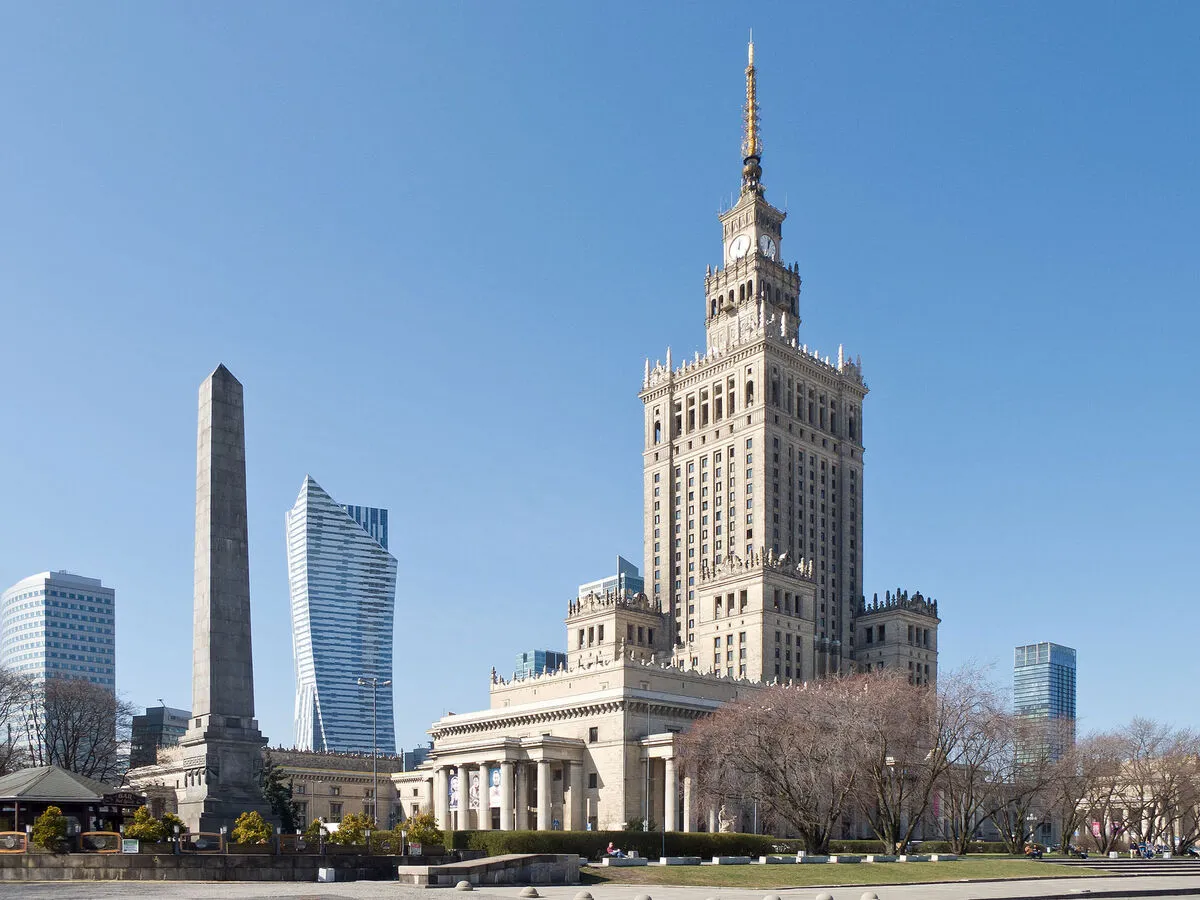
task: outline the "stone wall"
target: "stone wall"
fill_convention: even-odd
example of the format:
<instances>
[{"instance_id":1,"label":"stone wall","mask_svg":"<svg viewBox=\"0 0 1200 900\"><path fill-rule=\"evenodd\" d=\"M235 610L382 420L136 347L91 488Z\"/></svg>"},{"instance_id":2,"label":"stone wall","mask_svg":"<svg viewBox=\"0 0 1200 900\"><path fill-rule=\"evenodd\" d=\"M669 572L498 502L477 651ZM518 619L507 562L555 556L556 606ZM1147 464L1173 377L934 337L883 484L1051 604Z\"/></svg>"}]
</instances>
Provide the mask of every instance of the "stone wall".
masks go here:
<instances>
[{"instance_id":1,"label":"stone wall","mask_svg":"<svg viewBox=\"0 0 1200 900\"><path fill-rule=\"evenodd\" d=\"M243 855L66 854L31 853L26 854L0 855L0 882L99 880L178 881L282 881L315 882L318 868L329 867L337 869L337 880L390 880L394 877L397 865L409 862L409 858L390 856L341 856L247 854Z\"/></svg>"}]
</instances>

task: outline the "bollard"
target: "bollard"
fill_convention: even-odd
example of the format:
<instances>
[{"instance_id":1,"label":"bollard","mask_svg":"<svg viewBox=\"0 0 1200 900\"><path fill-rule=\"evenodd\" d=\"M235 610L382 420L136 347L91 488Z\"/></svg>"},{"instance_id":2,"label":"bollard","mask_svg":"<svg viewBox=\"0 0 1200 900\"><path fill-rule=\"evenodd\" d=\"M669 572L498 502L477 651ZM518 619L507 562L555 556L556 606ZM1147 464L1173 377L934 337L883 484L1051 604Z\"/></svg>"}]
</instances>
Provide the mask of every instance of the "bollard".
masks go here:
<instances>
[{"instance_id":1,"label":"bollard","mask_svg":"<svg viewBox=\"0 0 1200 900\"><path fill-rule=\"evenodd\" d=\"M765 896L762 900L781 900L780 896L776 894L771 894Z\"/></svg>"},{"instance_id":2,"label":"bollard","mask_svg":"<svg viewBox=\"0 0 1200 900\"><path fill-rule=\"evenodd\" d=\"M580 891L575 895L574 900L594 900L593 896L589 892L585 891Z\"/></svg>"},{"instance_id":3,"label":"bollard","mask_svg":"<svg viewBox=\"0 0 1200 900\"><path fill-rule=\"evenodd\" d=\"M473 886L468 880L462 880L456 883L456 890L461 891L473 891Z\"/></svg>"},{"instance_id":4,"label":"bollard","mask_svg":"<svg viewBox=\"0 0 1200 900\"><path fill-rule=\"evenodd\" d=\"M879 900L878 894L872 891L868 891L861 894L860 900Z\"/></svg>"},{"instance_id":5,"label":"bollard","mask_svg":"<svg viewBox=\"0 0 1200 900\"><path fill-rule=\"evenodd\" d=\"M538 898L541 896L537 890L537 889L531 886L527 886L520 891L519 896L525 898Z\"/></svg>"},{"instance_id":6,"label":"bollard","mask_svg":"<svg viewBox=\"0 0 1200 900\"><path fill-rule=\"evenodd\" d=\"M635 900L652 900L649 894L640 894L635 897Z\"/></svg>"},{"instance_id":7,"label":"bollard","mask_svg":"<svg viewBox=\"0 0 1200 900\"><path fill-rule=\"evenodd\" d=\"M816 896L815 900L834 900L832 895L828 893L821 893Z\"/></svg>"}]
</instances>

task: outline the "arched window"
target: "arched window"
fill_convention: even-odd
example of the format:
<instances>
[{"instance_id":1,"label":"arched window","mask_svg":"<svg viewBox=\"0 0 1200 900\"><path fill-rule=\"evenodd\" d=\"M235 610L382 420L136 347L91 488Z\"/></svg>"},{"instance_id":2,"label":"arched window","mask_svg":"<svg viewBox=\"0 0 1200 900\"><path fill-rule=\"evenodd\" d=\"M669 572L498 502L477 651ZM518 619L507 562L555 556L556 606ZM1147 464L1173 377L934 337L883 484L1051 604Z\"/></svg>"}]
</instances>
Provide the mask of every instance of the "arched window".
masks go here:
<instances>
[{"instance_id":1,"label":"arched window","mask_svg":"<svg viewBox=\"0 0 1200 900\"><path fill-rule=\"evenodd\" d=\"M745 301L745 284L741 284L738 289L739 301Z\"/></svg>"},{"instance_id":2,"label":"arched window","mask_svg":"<svg viewBox=\"0 0 1200 900\"><path fill-rule=\"evenodd\" d=\"M661 423L657 421L654 424L653 437L653 441L655 445L661 443Z\"/></svg>"},{"instance_id":3,"label":"arched window","mask_svg":"<svg viewBox=\"0 0 1200 900\"><path fill-rule=\"evenodd\" d=\"M754 402L754 384L752 380L748 380L746 383L745 394L745 406L748 407L752 406Z\"/></svg>"},{"instance_id":4,"label":"arched window","mask_svg":"<svg viewBox=\"0 0 1200 900\"><path fill-rule=\"evenodd\" d=\"M753 296L754 292L754 283L752 279L747 282L747 296Z\"/></svg>"},{"instance_id":5,"label":"arched window","mask_svg":"<svg viewBox=\"0 0 1200 900\"><path fill-rule=\"evenodd\" d=\"M731 289L729 293L728 301L731 306L734 304L735 292Z\"/></svg>"},{"instance_id":6,"label":"arched window","mask_svg":"<svg viewBox=\"0 0 1200 900\"><path fill-rule=\"evenodd\" d=\"M710 315L714 317L717 313L717 307L718 303L717 298L714 297L711 302L711 311Z\"/></svg>"}]
</instances>

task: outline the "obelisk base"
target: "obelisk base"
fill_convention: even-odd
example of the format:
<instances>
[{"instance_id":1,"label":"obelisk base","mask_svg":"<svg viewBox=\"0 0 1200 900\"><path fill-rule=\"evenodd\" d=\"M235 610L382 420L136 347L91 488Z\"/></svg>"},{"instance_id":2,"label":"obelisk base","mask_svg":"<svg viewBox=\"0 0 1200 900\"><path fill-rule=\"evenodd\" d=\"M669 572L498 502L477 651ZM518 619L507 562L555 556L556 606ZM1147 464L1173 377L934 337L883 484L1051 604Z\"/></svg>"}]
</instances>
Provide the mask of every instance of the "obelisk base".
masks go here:
<instances>
[{"instance_id":1,"label":"obelisk base","mask_svg":"<svg viewBox=\"0 0 1200 900\"><path fill-rule=\"evenodd\" d=\"M258 811L269 824L277 825L278 821L261 791L262 749L267 742L258 730L256 721L229 719L229 725L248 724L250 728L217 726L217 717L205 717L204 728L192 727L179 743L183 751L181 788L177 791L179 815L192 832L219 832L223 826L231 834L237 818L244 812Z\"/></svg>"}]
</instances>

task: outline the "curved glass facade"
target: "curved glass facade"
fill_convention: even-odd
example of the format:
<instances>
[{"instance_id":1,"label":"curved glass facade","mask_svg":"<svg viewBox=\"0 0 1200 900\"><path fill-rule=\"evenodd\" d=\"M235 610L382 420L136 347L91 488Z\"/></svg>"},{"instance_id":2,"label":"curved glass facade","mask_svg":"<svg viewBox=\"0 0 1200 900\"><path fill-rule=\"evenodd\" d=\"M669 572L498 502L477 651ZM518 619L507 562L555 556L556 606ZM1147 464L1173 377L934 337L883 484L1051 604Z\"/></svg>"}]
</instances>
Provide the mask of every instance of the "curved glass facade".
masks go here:
<instances>
[{"instance_id":1,"label":"curved glass facade","mask_svg":"<svg viewBox=\"0 0 1200 900\"><path fill-rule=\"evenodd\" d=\"M372 753L372 689L358 684L359 677L392 678L393 631L397 561L387 550L387 509L338 505L312 478L307 476L294 506L286 515L286 525L296 691L294 719L296 747L305 750ZM377 697L377 747L379 754L395 754L392 684L379 687Z\"/></svg>"}]
</instances>

